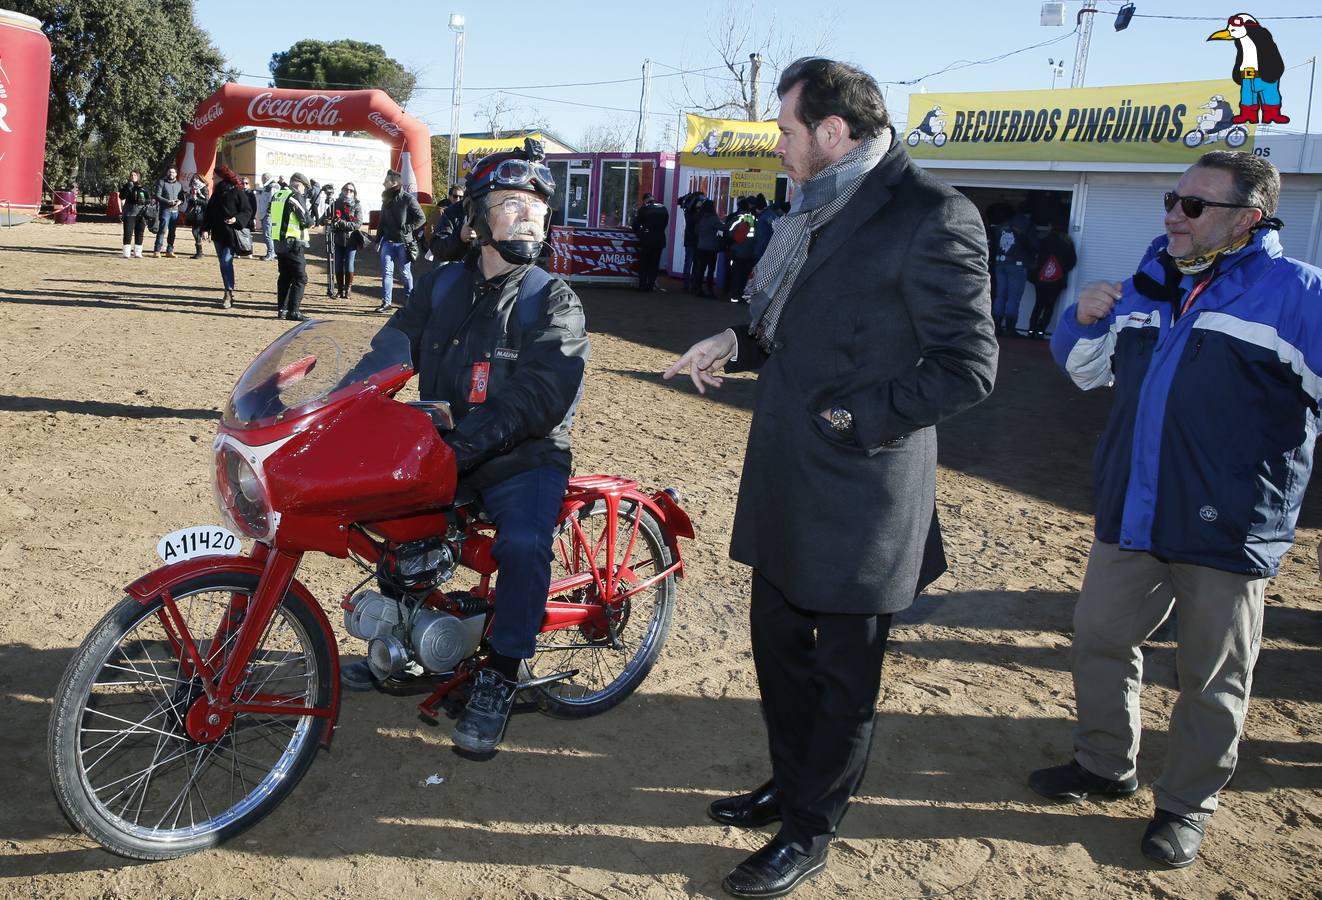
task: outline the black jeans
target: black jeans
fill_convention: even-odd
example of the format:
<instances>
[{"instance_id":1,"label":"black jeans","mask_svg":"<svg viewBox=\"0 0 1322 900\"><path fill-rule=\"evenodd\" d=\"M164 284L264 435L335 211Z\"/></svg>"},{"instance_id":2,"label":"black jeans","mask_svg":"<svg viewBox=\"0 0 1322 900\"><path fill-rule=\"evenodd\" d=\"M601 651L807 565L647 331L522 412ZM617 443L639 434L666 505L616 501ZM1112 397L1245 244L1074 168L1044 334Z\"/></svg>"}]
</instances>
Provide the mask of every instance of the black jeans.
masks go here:
<instances>
[{"instance_id":1,"label":"black jeans","mask_svg":"<svg viewBox=\"0 0 1322 900\"><path fill-rule=\"evenodd\" d=\"M729 297L735 300L742 299L746 288L749 276L753 268L755 260L751 257L745 258L733 257L731 261L730 276L727 286Z\"/></svg>"},{"instance_id":2,"label":"black jeans","mask_svg":"<svg viewBox=\"0 0 1322 900\"><path fill-rule=\"evenodd\" d=\"M783 822L778 837L806 852L818 852L829 843L864 775L871 745L882 667L892 614L867 615L822 613L802 609L754 570L750 606L751 642L768 735L773 777L782 795Z\"/></svg>"},{"instance_id":3,"label":"black jeans","mask_svg":"<svg viewBox=\"0 0 1322 900\"><path fill-rule=\"evenodd\" d=\"M692 289L696 294L704 291L704 282L706 293L714 293L717 252L713 250L700 250L695 250L695 259L692 277Z\"/></svg>"},{"instance_id":4,"label":"black jeans","mask_svg":"<svg viewBox=\"0 0 1322 900\"><path fill-rule=\"evenodd\" d=\"M142 245L146 223L146 212L140 212L132 216L124 216L122 220L123 228L123 245Z\"/></svg>"},{"instance_id":5,"label":"black jeans","mask_svg":"<svg viewBox=\"0 0 1322 900\"><path fill-rule=\"evenodd\" d=\"M289 244L277 254L278 271L277 288L278 310L292 314L299 314L305 287L307 283L306 264L302 245L293 241L290 249Z\"/></svg>"},{"instance_id":6,"label":"black jeans","mask_svg":"<svg viewBox=\"0 0 1322 900\"><path fill-rule=\"evenodd\" d=\"M1030 332L1044 333L1049 324L1059 298L1066 284L1062 281L1050 284L1034 283L1035 297L1035 304L1030 317L1029 328Z\"/></svg>"}]
</instances>

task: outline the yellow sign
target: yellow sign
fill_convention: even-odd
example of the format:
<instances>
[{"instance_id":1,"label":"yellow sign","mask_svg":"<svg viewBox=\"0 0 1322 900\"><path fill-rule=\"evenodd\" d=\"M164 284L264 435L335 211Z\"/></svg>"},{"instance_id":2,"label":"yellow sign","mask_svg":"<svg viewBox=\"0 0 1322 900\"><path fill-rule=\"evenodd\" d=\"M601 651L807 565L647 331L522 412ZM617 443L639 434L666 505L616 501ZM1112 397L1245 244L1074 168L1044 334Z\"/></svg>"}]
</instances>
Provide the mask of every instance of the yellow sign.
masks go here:
<instances>
[{"instance_id":1,"label":"yellow sign","mask_svg":"<svg viewBox=\"0 0 1322 900\"><path fill-rule=\"evenodd\" d=\"M782 171L781 159L772 152L779 137L776 121L759 122L717 119L687 114L687 139L680 157L680 164L692 167L723 170L756 169Z\"/></svg>"},{"instance_id":2,"label":"yellow sign","mask_svg":"<svg viewBox=\"0 0 1322 900\"><path fill-rule=\"evenodd\" d=\"M501 139L460 137L458 143L458 177L462 180L476 163L484 157L494 153L523 149L525 139L529 137L539 141L544 139L540 132L516 137Z\"/></svg>"},{"instance_id":3,"label":"yellow sign","mask_svg":"<svg viewBox=\"0 0 1322 900\"><path fill-rule=\"evenodd\" d=\"M1091 88L1012 92L920 93L910 94L909 129L903 137L911 155L918 159L1189 163L1210 149L1252 150L1255 126L1233 124L1237 87L1226 80Z\"/></svg>"},{"instance_id":4,"label":"yellow sign","mask_svg":"<svg viewBox=\"0 0 1322 900\"><path fill-rule=\"evenodd\" d=\"M760 194L767 198L771 203L775 197L777 175L776 171L754 170L736 170L731 173L730 196L735 197L753 196Z\"/></svg>"}]
</instances>

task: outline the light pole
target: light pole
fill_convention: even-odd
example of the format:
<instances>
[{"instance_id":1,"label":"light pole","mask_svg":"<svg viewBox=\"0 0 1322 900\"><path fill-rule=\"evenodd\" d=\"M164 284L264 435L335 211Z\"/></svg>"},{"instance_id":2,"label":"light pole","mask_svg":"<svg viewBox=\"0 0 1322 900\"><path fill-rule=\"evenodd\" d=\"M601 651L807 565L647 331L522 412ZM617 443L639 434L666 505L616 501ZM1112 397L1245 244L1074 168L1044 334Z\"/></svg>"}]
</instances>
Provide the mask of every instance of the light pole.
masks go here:
<instances>
[{"instance_id":1,"label":"light pole","mask_svg":"<svg viewBox=\"0 0 1322 900\"><path fill-rule=\"evenodd\" d=\"M1057 79L1063 76L1064 66L1064 62L1063 58L1059 60L1048 58L1049 65L1052 66L1052 82L1051 89L1055 89Z\"/></svg>"},{"instance_id":2,"label":"light pole","mask_svg":"<svg viewBox=\"0 0 1322 900\"><path fill-rule=\"evenodd\" d=\"M460 124L461 93L464 53L465 19L462 14L452 13L449 18L448 27L455 35L455 43L449 157L447 169L447 183L443 188L447 191L456 182L458 163L458 147Z\"/></svg>"}]
</instances>

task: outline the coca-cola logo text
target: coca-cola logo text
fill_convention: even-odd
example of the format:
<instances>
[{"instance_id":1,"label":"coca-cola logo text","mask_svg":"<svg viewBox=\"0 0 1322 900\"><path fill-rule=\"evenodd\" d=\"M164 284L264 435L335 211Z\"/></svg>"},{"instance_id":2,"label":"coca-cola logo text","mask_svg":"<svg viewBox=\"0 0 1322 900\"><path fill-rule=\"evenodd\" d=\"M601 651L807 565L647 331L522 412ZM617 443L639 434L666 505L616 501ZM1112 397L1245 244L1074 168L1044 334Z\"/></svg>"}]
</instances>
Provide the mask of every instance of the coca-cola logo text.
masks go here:
<instances>
[{"instance_id":1,"label":"coca-cola logo text","mask_svg":"<svg viewBox=\"0 0 1322 900\"><path fill-rule=\"evenodd\" d=\"M194 130L199 130L220 118L224 110L219 102L213 104L202 114L194 118L192 122L192 126Z\"/></svg>"},{"instance_id":2,"label":"coca-cola logo text","mask_svg":"<svg viewBox=\"0 0 1322 900\"><path fill-rule=\"evenodd\" d=\"M268 122L297 126L331 128L341 122L337 106L344 97L313 94L295 100L275 97L269 92L263 92L254 97L248 106L248 117L253 123Z\"/></svg>"},{"instance_id":3,"label":"coca-cola logo text","mask_svg":"<svg viewBox=\"0 0 1322 900\"><path fill-rule=\"evenodd\" d=\"M368 119L386 134L392 137L399 137L403 130L388 120L378 112L373 111L369 114Z\"/></svg>"}]
</instances>

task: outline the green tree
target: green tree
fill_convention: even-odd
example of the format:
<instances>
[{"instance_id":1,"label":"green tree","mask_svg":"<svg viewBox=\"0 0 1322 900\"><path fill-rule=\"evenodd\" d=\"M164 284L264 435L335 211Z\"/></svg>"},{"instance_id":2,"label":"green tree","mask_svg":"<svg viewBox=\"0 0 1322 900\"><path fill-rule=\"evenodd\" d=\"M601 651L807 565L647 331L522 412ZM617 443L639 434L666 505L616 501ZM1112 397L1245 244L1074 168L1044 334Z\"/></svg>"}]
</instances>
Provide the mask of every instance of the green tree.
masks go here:
<instances>
[{"instance_id":1,"label":"green tree","mask_svg":"<svg viewBox=\"0 0 1322 900\"><path fill-rule=\"evenodd\" d=\"M449 185L447 178L450 141L448 136L437 135L433 134L430 138L432 161L432 177L433 191L439 199L448 193Z\"/></svg>"},{"instance_id":2,"label":"green tree","mask_svg":"<svg viewBox=\"0 0 1322 900\"><path fill-rule=\"evenodd\" d=\"M305 39L297 42L289 50L272 55L269 66L274 86L285 88L334 90L375 88L385 91L402 107L406 106L416 86L417 74L387 55L380 45L346 39L328 42Z\"/></svg>"},{"instance_id":3,"label":"green tree","mask_svg":"<svg viewBox=\"0 0 1322 900\"><path fill-rule=\"evenodd\" d=\"M85 191L99 194L114 187L135 167L149 176L165 167L198 103L234 76L204 30L194 24L192 0L9 0L3 5L39 19L52 46L52 70L48 117L45 173L48 184L57 189L76 179Z\"/></svg>"}]
</instances>

